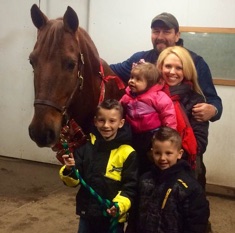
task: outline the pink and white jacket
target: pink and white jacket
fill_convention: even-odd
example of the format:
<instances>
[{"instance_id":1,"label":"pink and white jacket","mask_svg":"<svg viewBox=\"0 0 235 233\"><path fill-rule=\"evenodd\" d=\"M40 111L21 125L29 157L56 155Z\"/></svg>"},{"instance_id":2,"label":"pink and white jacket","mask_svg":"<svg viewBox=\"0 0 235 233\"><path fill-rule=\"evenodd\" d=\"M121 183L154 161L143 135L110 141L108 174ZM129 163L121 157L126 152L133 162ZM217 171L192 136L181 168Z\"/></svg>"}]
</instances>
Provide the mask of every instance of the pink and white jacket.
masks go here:
<instances>
[{"instance_id":1,"label":"pink and white jacket","mask_svg":"<svg viewBox=\"0 0 235 233\"><path fill-rule=\"evenodd\" d=\"M119 100L124 108L126 116L126 121L131 125L134 132L136 133L140 133L154 130L161 126L167 126L176 129L177 127L177 122L176 118L175 109L172 101L166 93L162 91L163 85L156 84L145 92L137 95L133 95L129 87L126 88L126 94Z\"/></svg>"}]
</instances>

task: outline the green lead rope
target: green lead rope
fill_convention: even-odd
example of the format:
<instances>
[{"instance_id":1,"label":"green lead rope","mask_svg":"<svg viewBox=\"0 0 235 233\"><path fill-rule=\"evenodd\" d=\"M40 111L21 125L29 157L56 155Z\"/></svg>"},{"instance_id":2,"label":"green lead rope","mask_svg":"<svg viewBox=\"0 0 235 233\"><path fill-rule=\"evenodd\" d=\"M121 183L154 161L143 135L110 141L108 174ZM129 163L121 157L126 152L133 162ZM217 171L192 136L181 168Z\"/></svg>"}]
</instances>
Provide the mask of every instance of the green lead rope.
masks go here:
<instances>
[{"instance_id":1,"label":"green lead rope","mask_svg":"<svg viewBox=\"0 0 235 233\"><path fill-rule=\"evenodd\" d=\"M106 209L108 209L112 207L113 206L115 206L118 211L117 212L116 216L111 218L109 230L109 233L116 233L117 231L118 220L119 214L119 209L118 204L107 199L102 198L92 187L87 184L81 176L77 169L74 167L72 167L72 169L73 173L77 176L75 177L80 180L81 185L83 185L90 193L93 197L97 199L98 202L104 207L103 215L107 217L111 216L106 212ZM63 146L67 154L69 155L70 152L68 146L67 142L62 142Z\"/></svg>"},{"instance_id":2,"label":"green lead rope","mask_svg":"<svg viewBox=\"0 0 235 233\"><path fill-rule=\"evenodd\" d=\"M74 166L73 168L73 172L75 172L76 176L80 181L80 182L90 193L93 197L97 199L99 203L103 206L104 210L103 211L104 216L109 217L107 216L111 216L106 212L106 209L108 209L112 207L113 206L115 206L117 209L118 211L118 204L107 199L102 198L97 192L95 192L93 188L87 184L81 176L77 169L76 170ZM117 229L118 222L118 218L119 214L117 212L116 216L111 218L109 230L110 233L116 233Z\"/></svg>"}]
</instances>

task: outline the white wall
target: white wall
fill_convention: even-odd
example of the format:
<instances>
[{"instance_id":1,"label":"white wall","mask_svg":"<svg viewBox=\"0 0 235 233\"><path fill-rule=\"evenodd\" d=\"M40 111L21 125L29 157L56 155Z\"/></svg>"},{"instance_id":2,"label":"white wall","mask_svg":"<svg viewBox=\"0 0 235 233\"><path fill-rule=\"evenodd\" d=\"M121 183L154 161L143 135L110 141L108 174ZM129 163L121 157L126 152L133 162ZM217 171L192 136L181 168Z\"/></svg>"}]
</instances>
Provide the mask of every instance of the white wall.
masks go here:
<instances>
[{"instance_id":1,"label":"white wall","mask_svg":"<svg viewBox=\"0 0 235 233\"><path fill-rule=\"evenodd\" d=\"M163 12L171 12L178 20L180 26L214 27L218 27L235 28L235 7L234 0L226 0L222 1L218 0L199 0L195 1L187 0L169 0L165 1L159 0L148 0L144 1L138 0L100 0L98 5L96 0L91 0L89 32L97 46L102 57L110 63L119 62L127 58L136 51L147 50L152 48L150 37L150 26L152 18Z\"/></svg>"},{"instance_id":2,"label":"white wall","mask_svg":"<svg viewBox=\"0 0 235 233\"><path fill-rule=\"evenodd\" d=\"M175 15L181 26L224 27L235 28L235 7L234 0L199 0L195 1L185 0L171 0L165 1L149 0L143 1L137 0L41 0L41 9L50 18L62 16L69 4L78 14L81 26L88 29L102 57L109 63L119 62L127 58L134 52L153 48L150 41L150 23L153 17L162 12L166 11ZM28 127L33 114L33 76L31 67L28 62L28 57L36 40L36 30L31 21L30 10L32 4L40 2L31 0L21 1L8 0L0 2L0 18L1 22L0 39L0 110L1 114L0 129L0 155L51 163L57 163L54 154L50 149L38 148L35 143L31 141L28 135ZM235 163L234 140L235 126L231 120L235 113L235 106L232 100L235 99L235 87L216 86L218 93L223 100L224 112L221 120L210 124L209 146L205 155L205 161L208 171L207 179L209 183L235 187L235 177L233 169Z\"/></svg>"},{"instance_id":3,"label":"white wall","mask_svg":"<svg viewBox=\"0 0 235 233\"><path fill-rule=\"evenodd\" d=\"M234 169L235 165L235 146L234 141L235 129L235 125L233 122L235 111L235 105L233 100L235 99L235 87L227 86L216 86L217 91L219 95L223 101L223 105L224 109L222 117L218 122L210 123L209 138L209 143L206 152L204 156L207 169L207 175L208 183L213 184L217 184L231 187L235 187L235 173Z\"/></svg>"}]
</instances>

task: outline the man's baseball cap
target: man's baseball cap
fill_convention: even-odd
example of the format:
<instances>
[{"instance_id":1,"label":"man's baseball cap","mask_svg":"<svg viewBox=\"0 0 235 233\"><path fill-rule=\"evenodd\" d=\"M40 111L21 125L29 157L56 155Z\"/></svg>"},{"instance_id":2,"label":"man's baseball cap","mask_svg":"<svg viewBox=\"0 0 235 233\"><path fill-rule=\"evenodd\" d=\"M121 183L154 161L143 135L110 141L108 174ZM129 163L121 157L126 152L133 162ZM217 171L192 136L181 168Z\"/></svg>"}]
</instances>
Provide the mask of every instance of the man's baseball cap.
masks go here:
<instances>
[{"instance_id":1,"label":"man's baseball cap","mask_svg":"<svg viewBox=\"0 0 235 233\"><path fill-rule=\"evenodd\" d=\"M156 26L160 23L162 22L163 23L170 29L174 28L177 31L179 31L179 25L177 20L173 15L169 13L164 12L160 14L153 18L151 24L151 28L155 27Z\"/></svg>"}]
</instances>

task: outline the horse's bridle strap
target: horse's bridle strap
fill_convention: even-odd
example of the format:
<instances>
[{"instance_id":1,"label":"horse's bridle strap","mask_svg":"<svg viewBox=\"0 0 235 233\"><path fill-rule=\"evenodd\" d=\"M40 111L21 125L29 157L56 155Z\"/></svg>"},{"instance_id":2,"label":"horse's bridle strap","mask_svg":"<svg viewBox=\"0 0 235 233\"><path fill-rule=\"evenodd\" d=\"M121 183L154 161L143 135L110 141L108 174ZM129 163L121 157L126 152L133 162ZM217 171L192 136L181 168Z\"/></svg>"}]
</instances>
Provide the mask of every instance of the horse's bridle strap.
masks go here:
<instances>
[{"instance_id":1,"label":"horse's bridle strap","mask_svg":"<svg viewBox=\"0 0 235 233\"><path fill-rule=\"evenodd\" d=\"M64 113L66 109L66 106L61 107L53 102L48 100L44 100L36 99L35 98L34 105L44 105L52 107L59 111L59 112Z\"/></svg>"}]
</instances>

